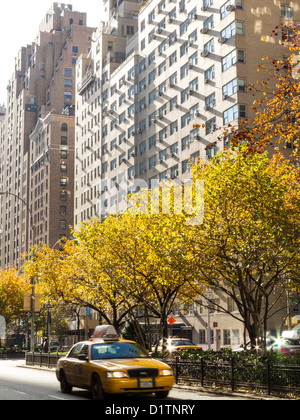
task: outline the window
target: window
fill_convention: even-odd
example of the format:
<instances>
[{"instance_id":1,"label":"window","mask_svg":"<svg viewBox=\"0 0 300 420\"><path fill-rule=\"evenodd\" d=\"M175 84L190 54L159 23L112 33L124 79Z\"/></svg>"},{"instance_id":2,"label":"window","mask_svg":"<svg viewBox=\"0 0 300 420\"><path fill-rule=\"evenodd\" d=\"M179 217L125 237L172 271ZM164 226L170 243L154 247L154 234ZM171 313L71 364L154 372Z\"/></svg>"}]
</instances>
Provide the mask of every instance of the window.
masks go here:
<instances>
[{"instance_id":1,"label":"window","mask_svg":"<svg viewBox=\"0 0 300 420\"><path fill-rule=\"evenodd\" d=\"M153 91L149 93L149 104L153 103L155 101L156 95L156 90L154 89Z\"/></svg>"},{"instance_id":2,"label":"window","mask_svg":"<svg viewBox=\"0 0 300 420\"><path fill-rule=\"evenodd\" d=\"M175 44L175 43L177 40L177 34L175 30L173 33L169 35L169 45L171 45Z\"/></svg>"},{"instance_id":3,"label":"window","mask_svg":"<svg viewBox=\"0 0 300 420\"><path fill-rule=\"evenodd\" d=\"M215 117L209 120L205 123L205 129L206 135L207 135L213 132L216 128L216 119Z\"/></svg>"},{"instance_id":4,"label":"window","mask_svg":"<svg viewBox=\"0 0 300 420\"><path fill-rule=\"evenodd\" d=\"M181 79L185 78L188 74L189 68L189 63L186 63L185 65L181 67L180 72L180 77Z\"/></svg>"},{"instance_id":5,"label":"window","mask_svg":"<svg viewBox=\"0 0 300 420\"><path fill-rule=\"evenodd\" d=\"M63 173L67 173L67 164L61 164L60 167L60 172Z\"/></svg>"},{"instance_id":6,"label":"window","mask_svg":"<svg viewBox=\"0 0 300 420\"><path fill-rule=\"evenodd\" d=\"M64 92L64 99L69 101L72 100L72 92Z\"/></svg>"},{"instance_id":7,"label":"window","mask_svg":"<svg viewBox=\"0 0 300 420\"><path fill-rule=\"evenodd\" d=\"M166 63L166 59L164 62L159 65L158 69L158 73L159 75L163 74L166 70L167 68Z\"/></svg>"},{"instance_id":8,"label":"window","mask_svg":"<svg viewBox=\"0 0 300 420\"><path fill-rule=\"evenodd\" d=\"M117 168L117 161L118 160L114 159L110 162L110 169L111 171Z\"/></svg>"},{"instance_id":9,"label":"window","mask_svg":"<svg viewBox=\"0 0 300 420\"><path fill-rule=\"evenodd\" d=\"M67 87L72 87L72 80L66 79L64 81L64 86Z\"/></svg>"},{"instance_id":10,"label":"window","mask_svg":"<svg viewBox=\"0 0 300 420\"><path fill-rule=\"evenodd\" d=\"M246 105L234 105L234 106L226 110L223 115L224 122L224 126L225 125L238 118L245 118L246 116Z\"/></svg>"},{"instance_id":11,"label":"window","mask_svg":"<svg viewBox=\"0 0 300 420\"><path fill-rule=\"evenodd\" d=\"M66 229L67 225L67 222L64 220L60 220L59 225L59 229L64 230L62 229Z\"/></svg>"},{"instance_id":12,"label":"window","mask_svg":"<svg viewBox=\"0 0 300 420\"><path fill-rule=\"evenodd\" d=\"M64 71L64 75L67 77L72 77L73 72L72 69L73 68L65 68Z\"/></svg>"},{"instance_id":13,"label":"window","mask_svg":"<svg viewBox=\"0 0 300 420\"><path fill-rule=\"evenodd\" d=\"M212 14L209 18L204 21L203 28L204 28L206 32L207 31L211 30L214 27L214 23L213 16Z\"/></svg>"},{"instance_id":14,"label":"window","mask_svg":"<svg viewBox=\"0 0 300 420\"><path fill-rule=\"evenodd\" d=\"M176 121L170 124L170 135L172 135L177 132L178 132L178 122Z\"/></svg>"},{"instance_id":15,"label":"window","mask_svg":"<svg viewBox=\"0 0 300 420\"><path fill-rule=\"evenodd\" d=\"M154 10L150 12L148 16L148 22L149 24L153 23L153 22L155 18L155 12Z\"/></svg>"},{"instance_id":16,"label":"window","mask_svg":"<svg viewBox=\"0 0 300 420\"><path fill-rule=\"evenodd\" d=\"M284 18L289 18L289 19L293 18L293 11L292 6L287 5L283 4L281 4L281 17Z\"/></svg>"},{"instance_id":17,"label":"window","mask_svg":"<svg viewBox=\"0 0 300 420\"><path fill-rule=\"evenodd\" d=\"M155 147L156 145L156 135L154 135L150 137L149 140L149 149L151 149Z\"/></svg>"},{"instance_id":18,"label":"window","mask_svg":"<svg viewBox=\"0 0 300 420\"><path fill-rule=\"evenodd\" d=\"M215 65L212 66L208 69L205 71L205 80L208 81L212 81L215 77Z\"/></svg>"},{"instance_id":19,"label":"window","mask_svg":"<svg viewBox=\"0 0 300 420\"><path fill-rule=\"evenodd\" d=\"M234 79L234 80L223 86L222 92L223 94L223 98L225 98L231 96L236 93L238 89L237 88L237 80L239 79Z\"/></svg>"},{"instance_id":20,"label":"window","mask_svg":"<svg viewBox=\"0 0 300 420\"><path fill-rule=\"evenodd\" d=\"M210 53L214 52L214 39L212 39L204 45L204 52L209 53Z\"/></svg>"},{"instance_id":21,"label":"window","mask_svg":"<svg viewBox=\"0 0 300 420\"><path fill-rule=\"evenodd\" d=\"M61 178L60 182L60 186L62 187L66 187L67 185L67 178Z\"/></svg>"},{"instance_id":22,"label":"window","mask_svg":"<svg viewBox=\"0 0 300 420\"><path fill-rule=\"evenodd\" d=\"M149 160L149 169L151 169L155 167L156 165L156 155L152 156Z\"/></svg>"},{"instance_id":23,"label":"window","mask_svg":"<svg viewBox=\"0 0 300 420\"><path fill-rule=\"evenodd\" d=\"M61 124L61 131L66 132L68 131L68 125L66 123L62 123L64 124Z\"/></svg>"},{"instance_id":24,"label":"window","mask_svg":"<svg viewBox=\"0 0 300 420\"><path fill-rule=\"evenodd\" d=\"M60 214L61 216L65 216L67 212L67 207L65 206L60 206Z\"/></svg>"},{"instance_id":25,"label":"window","mask_svg":"<svg viewBox=\"0 0 300 420\"><path fill-rule=\"evenodd\" d=\"M229 330L223 330L224 342L223 344L226 345L231 345L231 331Z\"/></svg>"},{"instance_id":26,"label":"window","mask_svg":"<svg viewBox=\"0 0 300 420\"><path fill-rule=\"evenodd\" d=\"M222 69L223 73L225 71L232 66L236 64L236 52L235 50L233 51L223 58L222 59Z\"/></svg>"},{"instance_id":27,"label":"window","mask_svg":"<svg viewBox=\"0 0 300 420\"><path fill-rule=\"evenodd\" d=\"M73 45L72 50L73 55L77 55L78 53L78 46L74 46Z\"/></svg>"},{"instance_id":28,"label":"window","mask_svg":"<svg viewBox=\"0 0 300 420\"><path fill-rule=\"evenodd\" d=\"M243 50L237 50L237 59L239 63L244 63L245 61L245 51Z\"/></svg>"},{"instance_id":29,"label":"window","mask_svg":"<svg viewBox=\"0 0 300 420\"><path fill-rule=\"evenodd\" d=\"M60 200L62 201L66 201L67 199L67 192L63 191L61 191L60 194Z\"/></svg>"},{"instance_id":30,"label":"window","mask_svg":"<svg viewBox=\"0 0 300 420\"><path fill-rule=\"evenodd\" d=\"M177 51L173 52L169 57L169 65L170 67L177 62Z\"/></svg>"},{"instance_id":31,"label":"window","mask_svg":"<svg viewBox=\"0 0 300 420\"><path fill-rule=\"evenodd\" d=\"M196 66L198 63L198 52L196 52L190 57L189 58L189 65L192 66Z\"/></svg>"},{"instance_id":32,"label":"window","mask_svg":"<svg viewBox=\"0 0 300 420\"><path fill-rule=\"evenodd\" d=\"M186 160L182 161L182 174L188 172L189 170L189 161L187 158Z\"/></svg>"},{"instance_id":33,"label":"window","mask_svg":"<svg viewBox=\"0 0 300 420\"><path fill-rule=\"evenodd\" d=\"M148 78L148 82L149 84L153 83L156 77L156 70L154 70L150 73L149 74Z\"/></svg>"},{"instance_id":34,"label":"window","mask_svg":"<svg viewBox=\"0 0 300 420\"><path fill-rule=\"evenodd\" d=\"M181 57L188 52L188 41L184 42L180 47L180 57Z\"/></svg>"}]
</instances>

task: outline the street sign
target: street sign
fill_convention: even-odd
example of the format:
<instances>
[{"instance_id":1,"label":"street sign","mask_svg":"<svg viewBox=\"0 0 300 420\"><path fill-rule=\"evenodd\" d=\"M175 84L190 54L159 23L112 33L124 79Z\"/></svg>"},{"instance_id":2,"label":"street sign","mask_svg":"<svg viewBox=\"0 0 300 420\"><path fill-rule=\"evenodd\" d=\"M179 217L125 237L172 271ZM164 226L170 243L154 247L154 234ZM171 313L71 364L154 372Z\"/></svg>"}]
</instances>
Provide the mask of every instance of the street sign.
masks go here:
<instances>
[{"instance_id":1,"label":"street sign","mask_svg":"<svg viewBox=\"0 0 300 420\"><path fill-rule=\"evenodd\" d=\"M176 321L173 317L170 317L168 320L168 322L172 327Z\"/></svg>"}]
</instances>

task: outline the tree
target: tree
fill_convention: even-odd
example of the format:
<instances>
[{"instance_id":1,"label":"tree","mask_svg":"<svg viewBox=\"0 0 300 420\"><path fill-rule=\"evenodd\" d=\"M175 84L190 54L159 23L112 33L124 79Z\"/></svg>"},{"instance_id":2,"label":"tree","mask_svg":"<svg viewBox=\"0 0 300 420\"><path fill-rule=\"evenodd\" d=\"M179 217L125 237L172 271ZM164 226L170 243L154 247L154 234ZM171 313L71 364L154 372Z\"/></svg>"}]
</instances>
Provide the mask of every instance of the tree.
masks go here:
<instances>
[{"instance_id":1,"label":"tree","mask_svg":"<svg viewBox=\"0 0 300 420\"><path fill-rule=\"evenodd\" d=\"M294 150L295 159L298 160L297 154L299 145L300 103L299 64L300 42L300 32L293 26L287 26L283 24L280 27L276 26L273 31L267 38L272 38L276 42L281 43L284 49L282 54L287 56L282 59L277 59L266 57L262 57L262 64L257 67L259 72L265 71L266 77L246 87L248 91L253 94L254 102L252 108L254 112L254 118L249 118L239 119L237 126L228 125L220 138L222 141L225 136L234 146L238 146L242 141L247 141L248 148L247 153L267 150L266 147L280 145L284 148L289 148Z\"/></svg>"},{"instance_id":2,"label":"tree","mask_svg":"<svg viewBox=\"0 0 300 420\"><path fill-rule=\"evenodd\" d=\"M30 279L25 275L23 275L18 272L17 268L8 268L10 269L0 270L0 313L5 319L8 326L17 318L21 316L23 310L24 292L31 292Z\"/></svg>"},{"instance_id":3,"label":"tree","mask_svg":"<svg viewBox=\"0 0 300 420\"><path fill-rule=\"evenodd\" d=\"M205 180L205 211L203 224L194 227L193 238L189 239L194 258L194 270L201 282L205 282L210 289L217 293L222 293L235 303L239 313L237 318L244 323L253 345L258 337L265 337L267 321L272 315L286 306L286 291L290 282L295 282L299 285L300 256L298 251L300 243L300 198L299 169L281 155L277 154L270 161L267 153L246 154L243 147L218 154L211 162L200 162L194 169L194 177ZM227 307L220 304L218 310L228 312Z\"/></svg>"}]
</instances>

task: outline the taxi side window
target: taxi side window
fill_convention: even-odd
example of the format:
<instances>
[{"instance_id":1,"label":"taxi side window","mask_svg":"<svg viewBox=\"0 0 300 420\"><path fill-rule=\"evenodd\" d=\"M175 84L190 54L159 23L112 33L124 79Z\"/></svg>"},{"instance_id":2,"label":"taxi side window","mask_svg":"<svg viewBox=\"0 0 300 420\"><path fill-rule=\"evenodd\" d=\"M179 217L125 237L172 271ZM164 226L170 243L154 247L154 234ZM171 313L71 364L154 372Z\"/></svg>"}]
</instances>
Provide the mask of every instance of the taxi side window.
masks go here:
<instances>
[{"instance_id":1,"label":"taxi side window","mask_svg":"<svg viewBox=\"0 0 300 420\"><path fill-rule=\"evenodd\" d=\"M89 351L89 347L88 345L84 345L80 352L80 355L83 355L88 356Z\"/></svg>"},{"instance_id":2,"label":"taxi side window","mask_svg":"<svg viewBox=\"0 0 300 420\"><path fill-rule=\"evenodd\" d=\"M79 343L75 345L68 356L68 358L78 358L80 352L83 345L82 343Z\"/></svg>"}]
</instances>

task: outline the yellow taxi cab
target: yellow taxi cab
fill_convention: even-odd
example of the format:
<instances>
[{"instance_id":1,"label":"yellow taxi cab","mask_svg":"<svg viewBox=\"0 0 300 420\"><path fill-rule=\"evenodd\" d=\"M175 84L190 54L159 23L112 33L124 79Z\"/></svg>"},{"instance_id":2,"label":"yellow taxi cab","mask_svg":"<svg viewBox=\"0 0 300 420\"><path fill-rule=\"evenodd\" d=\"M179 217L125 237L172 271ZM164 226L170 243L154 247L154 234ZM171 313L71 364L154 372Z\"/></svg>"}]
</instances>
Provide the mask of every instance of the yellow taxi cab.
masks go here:
<instances>
[{"instance_id":1,"label":"yellow taxi cab","mask_svg":"<svg viewBox=\"0 0 300 420\"><path fill-rule=\"evenodd\" d=\"M91 390L93 399L98 400L104 399L107 394L123 394L155 393L157 398L166 398L174 383L174 377L172 369L166 364L157 360L151 358L146 350L134 341L126 340L119 337L114 327L109 325L96 327L93 339L75 344L64 358L59 359L57 366L56 375L63 393L71 393L73 387Z\"/></svg>"}]
</instances>

